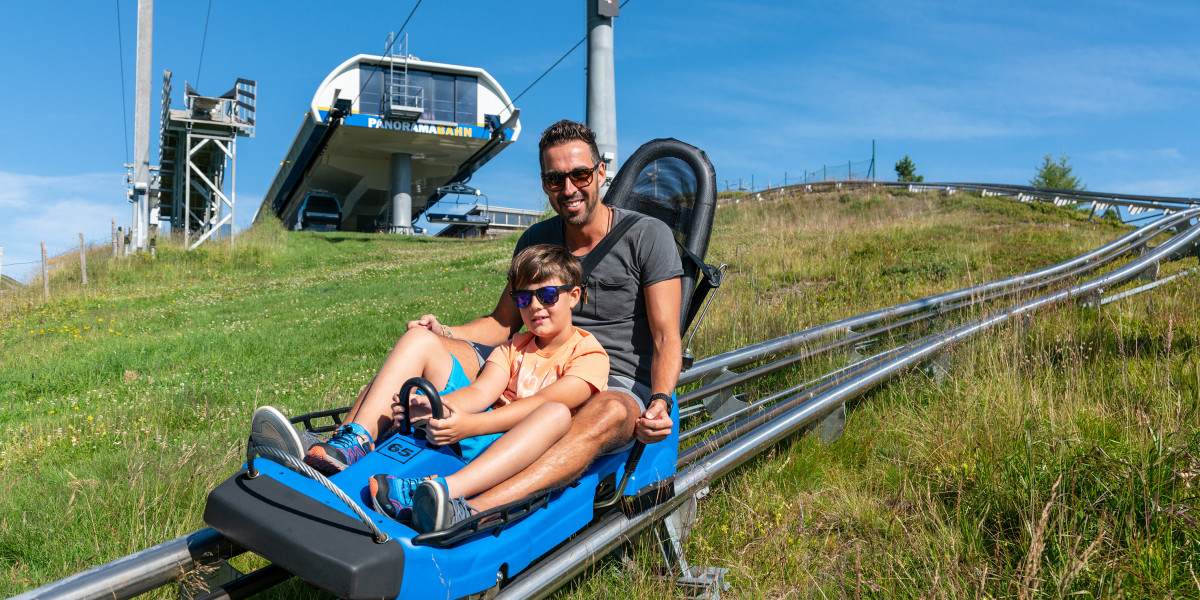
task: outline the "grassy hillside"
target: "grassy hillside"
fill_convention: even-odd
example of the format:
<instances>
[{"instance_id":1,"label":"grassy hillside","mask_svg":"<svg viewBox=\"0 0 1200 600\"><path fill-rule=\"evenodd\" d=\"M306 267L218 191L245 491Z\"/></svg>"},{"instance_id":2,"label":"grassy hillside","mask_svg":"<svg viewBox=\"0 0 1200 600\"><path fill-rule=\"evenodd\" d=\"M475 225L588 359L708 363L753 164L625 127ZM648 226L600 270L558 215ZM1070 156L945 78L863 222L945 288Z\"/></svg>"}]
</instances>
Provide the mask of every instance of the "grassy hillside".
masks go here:
<instances>
[{"instance_id":1,"label":"grassy hillside","mask_svg":"<svg viewBox=\"0 0 1200 600\"><path fill-rule=\"evenodd\" d=\"M694 564L730 567L735 597L926 596L1056 597L1076 592L1098 596L1196 595L1200 539L1193 517L1200 474L1196 441L1200 364L1193 349L1200 292L1187 280L1097 311L1058 310L1024 330L1004 329L956 349L951 373L941 384L918 373L866 395L852 407L845 436L827 447L805 438L785 443L714 486L689 543ZM515 239L468 243L371 235L289 233L268 225L239 238L233 250L214 246L191 253L163 247L156 256L117 261L89 257L89 287L66 269L54 276L55 299L45 304L28 295L0 297L0 595L10 595L197 529L206 492L238 467L249 414L256 405L273 404L292 414L347 404L372 375L407 320L428 311L453 324L492 309ZM692 347L700 357L883 306L1045 266L1101 245L1123 231L1112 224L1087 224L1071 211L992 198L864 193L803 196L721 206L709 258L731 264L729 280ZM560 592L563 597L671 597L670 591L648 579L653 558L642 546L632 567L612 562ZM313 593L294 583L276 597Z\"/></svg>"}]
</instances>

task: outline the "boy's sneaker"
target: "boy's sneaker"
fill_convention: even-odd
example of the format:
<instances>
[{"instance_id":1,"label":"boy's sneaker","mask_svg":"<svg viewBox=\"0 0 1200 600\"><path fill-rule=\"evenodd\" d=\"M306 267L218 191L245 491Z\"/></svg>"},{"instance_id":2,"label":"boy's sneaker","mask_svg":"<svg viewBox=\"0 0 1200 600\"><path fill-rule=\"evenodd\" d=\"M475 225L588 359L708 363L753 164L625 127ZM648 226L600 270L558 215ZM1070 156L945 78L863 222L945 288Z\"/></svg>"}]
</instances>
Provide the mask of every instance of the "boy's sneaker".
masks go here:
<instances>
[{"instance_id":1,"label":"boy's sneaker","mask_svg":"<svg viewBox=\"0 0 1200 600\"><path fill-rule=\"evenodd\" d=\"M413 493L422 481L420 478L400 478L390 475L380 474L370 477L369 486L373 506L376 511L402 523L407 523L412 517Z\"/></svg>"},{"instance_id":2,"label":"boy's sneaker","mask_svg":"<svg viewBox=\"0 0 1200 600\"><path fill-rule=\"evenodd\" d=\"M305 457L304 446L297 432L288 419L278 410L270 406L263 406L256 409L253 414L251 424L250 444L259 447L272 448L299 460Z\"/></svg>"},{"instance_id":3,"label":"boy's sneaker","mask_svg":"<svg viewBox=\"0 0 1200 600\"><path fill-rule=\"evenodd\" d=\"M413 494L413 528L420 533L427 533L447 529L457 523L471 517L475 512L468 504L463 496L451 498L444 478L437 477L420 483Z\"/></svg>"},{"instance_id":4,"label":"boy's sneaker","mask_svg":"<svg viewBox=\"0 0 1200 600\"><path fill-rule=\"evenodd\" d=\"M341 426L327 441L315 444L309 449L304 461L309 465L326 475L332 475L342 471L374 449L373 440L369 433L360 425L356 423L348 423Z\"/></svg>"}]
</instances>

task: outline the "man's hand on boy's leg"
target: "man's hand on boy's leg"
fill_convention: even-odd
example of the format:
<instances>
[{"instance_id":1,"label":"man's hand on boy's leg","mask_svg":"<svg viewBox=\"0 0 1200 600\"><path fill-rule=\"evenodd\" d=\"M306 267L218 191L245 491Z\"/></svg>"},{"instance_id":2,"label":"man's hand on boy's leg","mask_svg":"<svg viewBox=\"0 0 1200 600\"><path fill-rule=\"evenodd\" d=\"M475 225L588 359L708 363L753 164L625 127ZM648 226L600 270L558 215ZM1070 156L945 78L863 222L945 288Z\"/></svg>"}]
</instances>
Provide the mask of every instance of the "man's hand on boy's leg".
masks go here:
<instances>
[{"instance_id":1,"label":"man's hand on boy's leg","mask_svg":"<svg viewBox=\"0 0 1200 600\"><path fill-rule=\"evenodd\" d=\"M430 314L426 314L415 320L410 321L406 324L408 329L419 328L426 328L441 336L446 337L443 332L442 326L435 315Z\"/></svg>"},{"instance_id":2,"label":"man's hand on boy's leg","mask_svg":"<svg viewBox=\"0 0 1200 600\"><path fill-rule=\"evenodd\" d=\"M635 435L638 440L648 444L660 442L669 436L674 425L666 402L656 398L650 406L638 419L635 428Z\"/></svg>"}]
</instances>

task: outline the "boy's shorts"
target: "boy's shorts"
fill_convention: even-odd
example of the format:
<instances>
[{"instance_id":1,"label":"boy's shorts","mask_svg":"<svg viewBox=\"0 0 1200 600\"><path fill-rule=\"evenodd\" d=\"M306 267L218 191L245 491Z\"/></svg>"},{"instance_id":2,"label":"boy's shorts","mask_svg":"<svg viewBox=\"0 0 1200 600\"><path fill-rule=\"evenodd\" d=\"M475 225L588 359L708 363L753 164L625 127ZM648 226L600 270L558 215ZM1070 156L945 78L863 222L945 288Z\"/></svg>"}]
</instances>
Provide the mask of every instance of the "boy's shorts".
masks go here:
<instances>
[{"instance_id":1,"label":"boy's shorts","mask_svg":"<svg viewBox=\"0 0 1200 600\"><path fill-rule=\"evenodd\" d=\"M438 392L440 397L464 387L470 385L471 381L466 375L461 363L451 353L452 367L452 371L445 387ZM484 366L487 357L494 348L490 346L468 342L474 350L478 360L480 370Z\"/></svg>"},{"instance_id":2,"label":"boy's shorts","mask_svg":"<svg viewBox=\"0 0 1200 600\"><path fill-rule=\"evenodd\" d=\"M504 434L501 433L493 433L467 438L459 441L459 445L462 452L462 459L466 462L470 462L476 458L486 450L492 444ZM489 406L488 411L492 410Z\"/></svg>"},{"instance_id":3,"label":"boy's shorts","mask_svg":"<svg viewBox=\"0 0 1200 600\"><path fill-rule=\"evenodd\" d=\"M472 437L460 440L459 444L464 462L469 462L475 459L503 434L496 433ZM470 384L471 382L467 377L461 363L455 358L451 356L453 362L451 375L446 387L438 395L444 395ZM471 344L478 358L480 368L482 368L493 347L471 342Z\"/></svg>"},{"instance_id":4,"label":"boy's shorts","mask_svg":"<svg viewBox=\"0 0 1200 600\"><path fill-rule=\"evenodd\" d=\"M439 391L439 396L443 396L464 387L470 385L471 381L465 374L465 372L458 360L451 355L452 363L452 371L445 387Z\"/></svg>"}]
</instances>

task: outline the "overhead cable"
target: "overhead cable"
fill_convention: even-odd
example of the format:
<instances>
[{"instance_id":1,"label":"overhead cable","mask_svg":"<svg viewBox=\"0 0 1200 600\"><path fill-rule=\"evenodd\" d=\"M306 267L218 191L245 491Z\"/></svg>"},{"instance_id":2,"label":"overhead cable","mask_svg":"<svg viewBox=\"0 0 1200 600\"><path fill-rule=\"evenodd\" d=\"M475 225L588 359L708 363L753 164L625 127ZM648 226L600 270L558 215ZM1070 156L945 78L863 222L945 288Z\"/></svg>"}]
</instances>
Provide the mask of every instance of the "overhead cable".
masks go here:
<instances>
[{"instance_id":1,"label":"overhead cable","mask_svg":"<svg viewBox=\"0 0 1200 600\"><path fill-rule=\"evenodd\" d=\"M508 103L502 110L510 108L527 92L539 82L552 70L579 47L583 42L587 40L587 34L581 39L548 68L536 79L519 94ZM619 8L624 8L631 0L626 0L620 4Z\"/></svg>"},{"instance_id":2,"label":"overhead cable","mask_svg":"<svg viewBox=\"0 0 1200 600\"><path fill-rule=\"evenodd\" d=\"M125 80L123 60L123 44L121 34L120 11L120 0L115 0L117 24L118 50L120 63L121 81L122 107L122 112L124 124L124 130L126 157L125 164L132 163L129 139L129 130L127 114L126 84Z\"/></svg>"},{"instance_id":3,"label":"overhead cable","mask_svg":"<svg viewBox=\"0 0 1200 600\"><path fill-rule=\"evenodd\" d=\"M202 40L202 44L198 63L195 87L198 89L200 84L200 77L206 43L207 32L209 24L209 20L211 15L212 0L209 0L207 13L206 14L206 20Z\"/></svg>"},{"instance_id":4,"label":"overhead cable","mask_svg":"<svg viewBox=\"0 0 1200 600\"><path fill-rule=\"evenodd\" d=\"M408 16L397 32L392 37L392 39L385 50L384 55L389 56L394 45L406 27L415 12L420 5L422 0L418 0L410 12ZM366 87L370 82L376 72L372 70L367 79L362 85L356 96L351 102L356 101Z\"/></svg>"}]
</instances>

